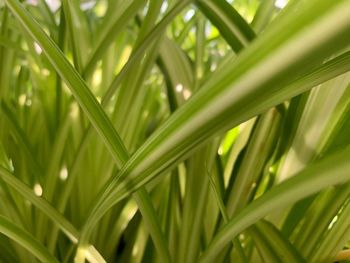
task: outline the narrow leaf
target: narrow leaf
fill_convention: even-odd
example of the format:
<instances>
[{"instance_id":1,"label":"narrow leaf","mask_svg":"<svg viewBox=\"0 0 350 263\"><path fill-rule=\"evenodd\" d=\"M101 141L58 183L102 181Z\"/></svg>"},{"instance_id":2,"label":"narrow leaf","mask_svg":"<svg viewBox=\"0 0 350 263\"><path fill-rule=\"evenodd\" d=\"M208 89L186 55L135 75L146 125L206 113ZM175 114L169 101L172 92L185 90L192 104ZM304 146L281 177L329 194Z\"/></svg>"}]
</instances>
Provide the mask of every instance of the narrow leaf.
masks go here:
<instances>
[{"instance_id":1,"label":"narrow leaf","mask_svg":"<svg viewBox=\"0 0 350 263\"><path fill-rule=\"evenodd\" d=\"M19 244L25 248L30 252L37 258L43 262L54 263L60 262L50 254L44 246L35 239L26 231L22 229L14 223L5 217L1 215L0 218L0 232Z\"/></svg>"},{"instance_id":2,"label":"narrow leaf","mask_svg":"<svg viewBox=\"0 0 350 263\"><path fill-rule=\"evenodd\" d=\"M350 163L349 161L350 147L337 152L325 159L307 167L300 173L276 186L246 207L240 214L230 220L228 224L218 232L205 252L202 254L200 262L211 262L227 243L245 229L270 213L293 203L317 192L329 186L345 183L350 180Z\"/></svg>"}]
</instances>

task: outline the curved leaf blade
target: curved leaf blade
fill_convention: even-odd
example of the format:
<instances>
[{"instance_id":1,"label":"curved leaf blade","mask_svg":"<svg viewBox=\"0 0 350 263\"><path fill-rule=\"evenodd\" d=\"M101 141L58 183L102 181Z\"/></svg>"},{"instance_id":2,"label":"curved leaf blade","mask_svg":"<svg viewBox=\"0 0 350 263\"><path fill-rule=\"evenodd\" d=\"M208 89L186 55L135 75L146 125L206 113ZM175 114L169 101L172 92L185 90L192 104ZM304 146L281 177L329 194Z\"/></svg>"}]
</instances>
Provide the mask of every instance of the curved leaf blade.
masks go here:
<instances>
[{"instance_id":1,"label":"curved leaf blade","mask_svg":"<svg viewBox=\"0 0 350 263\"><path fill-rule=\"evenodd\" d=\"M0 214L0 233L4 234L14 241L18 243L26 249L31 253L37 258L43 262L54 263L58 263L59 261L49 253L47 249L40 243L35 239L26 231L22 229L14 223L5 217Z\"/></svg>"},{"instance_id":2,"label":"curved leaf blade","mask_svg":"<svg viewBox=\"0 0 350 263\"><path fill-rule=\"evenodd\" d=\"M275 105L312 87L308 82L296 87L290 84L306 75L313 73L314 65L320 65L324 59L348 43L350 36L346 33L350 24L347 11L350 7L350 3L346 1L325 1L315 6L312 0L298 10L299 18L297 22L293 13L285 17L271 30L266 32L239 55L234 63L229 64L219 72L216 77L207 82L192 98L173 114L135 153L123 167L117 176L106 187L97 201L85 226L84 232L92 227L101 215L116 203L156 176L171 168L185 158L199 145L215 135L250 118ZM289 30L285 31L286 26Z\"/></svg>"},{"instance_id":3,"label":"curved leaf blade","mask_svg":"<svg viewBox=\"0 0 350 263\"><path fill-rule=\"evenodd\" d=\"M255 33L254 32L249 25L231 5L227 1L223 0L218 0L214 1L208 0L199 0L195 2L198 7L205 15L218 29L222 35L234 51L237 53L250 43L255 37Z\"/></svg>"},{"instance_id":4,"label":"curved leaf blade","mask_svg":"<svg viewBox=\"0 0 350 263\"><path fill-rule=\"evenodd\" d=\"M0 177L3 181L14 189L25 198L41 211L55 223L66 235L73 243L77 243L79 237L79 233L70 222L44 199L35 195L32 189L25 184L14 176L9 170L0 165ZM97 262L106 262L99 254L93 246L89 246L88 251L90 258Z\"/></svg>"},{"instance_id":5,"label":"curved leaf blade","mask_svg":"<svg viewBox=\"0 0 350 263\"><path fill-rule=\"evenodd\" d=\"M281 232L271 223L264 220L260 220L254 227L263 235L265 239L280 258L280 262L293 262L297 263L306 262L305 260L295 247L291 244L289 240L285 238Z\"/></svg>"},{"instance_id":6,"label":"curved leaf blade","mask_svg":"<svg viewBox=\"0 0 350 263\"><path fill-rule=\"evenodd\" d=\"M242 231L270 213L304 198L312 194L316 193L325 188L332 185L342 184L350 180L350 163L349 161L350 147L348 147L308 167L297 175L276 186L246 207L242 212L235 217L231 219L229 223L224 227L220 231L214 238L206 251L202 254L200 262L211 262L226 244Z\"/></svg>"},{"instance_id":7,"label":"curved leaf blade","mask_svg":"<svg viewBox=\"0 0 350 263\"><path fill-rule=\"evenodd\" d=\"M40 26L31 16L17 0L6 0L6 4L26 31L40 46L44 53L63 80L66 82L73 95L80 105L97 131L104 141L116 162L119 166L129 158L126 154L126 150L120 138L106 114L80 75L69 62L61 51L51 38L42 30Z\"/></svg>"}]
</instances>

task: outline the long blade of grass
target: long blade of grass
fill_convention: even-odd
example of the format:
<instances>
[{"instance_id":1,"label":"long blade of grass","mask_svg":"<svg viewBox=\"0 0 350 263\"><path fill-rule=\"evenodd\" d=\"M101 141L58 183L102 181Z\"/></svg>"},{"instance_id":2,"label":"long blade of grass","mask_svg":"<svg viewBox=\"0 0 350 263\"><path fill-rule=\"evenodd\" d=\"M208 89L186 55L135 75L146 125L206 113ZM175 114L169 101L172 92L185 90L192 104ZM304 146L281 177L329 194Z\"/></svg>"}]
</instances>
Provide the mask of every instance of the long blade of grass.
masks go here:
<instances>
[{"instance_id":1,"label":"long blade of grass","mask_svg":"<svg viewBox=\"0 0 350 263\"><path fill-rule=\"evenodd\" d=\"M165 28L178 13L187 5L194 0L187 0L187 2L183 1L173 7L173 8L155 27L147 36L141 43L139 47L134 51L131 57L121 71L114 80L108 89L102 100L101 104L105 107L108 103L112 97L117 88L125 78L131 68L138 64L138 60L142 57L145 51L153 42L164 30ZM89 142L89 138L91 137L93 129L89 127L82 138L81 142L76 155L77 157L73 164L71 170L71 175L68 180L66 190L62 196L59 203L59 210L65 209L64 208L74 183L74 179L77 173L78 165L79 161L78 159L82 158L84 150ZM190 78L187 74L184 79ZM177 48L176 45L171 45L175 48ZM184 65L188 67L187 63ZM188 83L184 81L183 83ZM166 41L169 42L170 40Z\"/></svg>"},{"instance_id":2,"label":"long blade of grass","mask_svg":"<svg viewBox=\"0 0 350 263\"><path fill-rule=\"evenodd\" d=\"M8 1L7 3L12 11L16 16L27 31L40 45L46 55L61 76L67 83L76 99L80 104L99 133L107 144L117 164L123 164L128 158L127 152L120 138L116 132L104 111L88 88L86 84L81 77L67 60L56 45L45 33L25 9L16 1ZM156 230L151 232L155 238L155 241L162 240L156 236L161 232ZM160 242L158 247L162 247L164 251L168 251L163 244L165 242ZM146 199L139 198L140 205L148 200ZM153 210L147 209L145 212L145 216L151 212L155 213ZM159 227L156 223L150 226ZM161 255L166 255L167 253L160 252ZM150 218L155 219L156 217L150 215ZM145 205L141 207L151 207ZM84 258L85 254L82 253Z\"/></svg>"},{"instance_id":3,"label":"long blade of grass","mask_svg":"<svg viewBox=\"0 0 350 263\"><path fill-rule=\"evenodd\" d=\"M273 109L260 116L255 125L241 164L237 173L233 187L229 194L227 203L226 205L227 211L230 217L234 215L248 203L253 191L252 185L258 181L259 177L263 174L266 163L271 156L277 142L276 140L279 129L280 121L281 117L279 112L275 109Z\"/></svg>"},{"instance_id":4,"label":"long blade of grass","mask_svg":"<svg viewBox=\"0 0 350 263\"><path fill-rule=\"evenodd\" d=\"M153 42L161 36L168 25L180 12L194 0L183 0L174 5L174 7L163 17L161 21L157 23L144 39L141 40L138 46L134 49L132 54L125 65L115 78L109 87L102 101L103 104L107 102L104 102L113 95L127 74L133 67L139 63L139 61L145 53L146 50L151 46Z\"/></svg>"},{"instance_id":5,"label":"long blade of grass","mask_svg":"<svg viewBox=\"0 0 350 263\"><path fill-rule=\"evenodd\" d=\"M282 234L274 225L267 221L261 220L253 227L264 236L264 238L269 245L278 256L279 258L279 262L306 262L302 256L286 237L285 238Z\"/></svg>"},{"instance_id":6,"label":"long blade of grass","mask_svg":"<svg viewBox=\"0 0 350 263\"><path fill-rule=\"evenodd\" d=\"M204 210L207 200L209 185L209 179L203 175L206 174L206 167L202 164L207 162L210 167L213 165L213 158L216 152L216 145L212 143L202 148L191 157L188 161L188 170L186 184L186 193L184 198L183 211L178 249L177 258L177 262L191 262L195 261L199 253L200 237L200 232L203 220Z\"/></svg>"},{"instance_id":7,"label":"long blade of grass","mask_svg":"<svg viewBox=\"0 0 350 263\"><path fill-rule=\"evenodd\" d=\"M231 47L236 53L243 49L246 46L255 38L255 34L249 25L231 5L227 1L223 0L218 0L214 1L208 0L197 0L196 4L199 8L205 15L218 29L222 35Z\"/></svg>"},{"instance_id":8,"label":"long blade of grass","mask_svg":"<svg viewBox=\"0 0 350 263\"><path fill-rule=\"evenodd\" d=\"M350 214L350 205L349 200L343 207L341 211L337 216L336 220L331 228L319 241L318 247L316 248L310 256L310 262L316 263L317 262L325 263L330 261L337 260L337 254L342 250L344 246L348 241L348 239L350 232L349 218ZM346 259L350 259L348 254Z\"/></svg>"},{"instance_id":9,"label":"long blade of grass","mask_svg":"<svg viewBox=\"0 0 350 263\"><path fill-rule=\"evenodd\" d=\"M279 20L279 24L259 38L237 57L236 61L219 72L216 77L207 82L205 86L167 120L130 159L115 178L108 184L96 203L86 224L84 231L88 232L102 214L114 204L151 179L169 169L188 156L195 147L217 134L275 105L312 87L309 83L302 82L296 87L290 84L305 75L311 74L315 65L320 65L324 59L340 48L346 46L350 37L346 33L350 24L347 11L350 5L347 1L325 1L315 6L311 1L298 10L299 20L295 21L295 14L291 14ZM286 27L290 27L288 31L284 31Z\"/></svg>"},{"instance_id":10,"label":"long blade of grass","mask_svg":"<svg viewBox=\"0 0 350 263\"><path fill-rule=\"evenodd\" d=\"M272 16L273 12L276 8L274 4L275 4L276 1L274 0L267 0L265 1L261 1L258 9L251 24L252 26L256 31L257 32L261 32L269 22Z\"/></svg>"},{"instance_id":11,"label":"long blade of grass","mask_svg":"<svg viewBox=\"0 0 350 263\"><path fill-rule=\"evenodd\" d=\"M176 91L176 87L180 88L182 91L186 90L192 86L193 80L193 69L192 71L190 60L179 46L168 38L163 38L162 42L159 49L159 55L157 63L161 70L166 80L167 90L167 95L169 102L169 106L172 113L179 105L181 101Z\"/></svg>"},{"instance_id":12,"label":"long blade of grass","mask_svg":"<svg viewBox=\"0 0 350 263\"><path fill-rule=\"evenodd\" d=\"M223 221L226 225L229 221L229 216L226 209L225 205L220 193L220 189L219 185L215 182L215 180L209 171L207 165L205 165L206 167L206 173L208 177L210 185L211 188L214 194L214 198L216 202L220 212L222 219L223 217ZM237 237L232 241L232 243L237 251L237 255L239 258L240 262L245 263L249 262L244 252L242 245Z\"/></svg>"},{"instance_id":13,"label":"long blade of grass","mask_svg":"<svg viewBox=\"0 0 350 263\"><path fill-rule=\"evenodd\" d=\"M13 188L30 202L47 216L61 228L61 229L73 243L77 243L79 236L78 232L70 222L66 219L54 208L44 199L35 195L32 189L22 182L15 177L12 173L2 166L0 164L0 178ZM105 262L104 260L95 249L95 248L91 246L87 249L93 259L97 262Z\"/></svg>"},{"instance_id":14,"label":"long blade of grass","mask_svg":"<svg viewBox=\"0 0 350 263\"><path fill-rule=\"evenodd\" d=\"M249 228L248 232L252 239L259 254L261 259L259 259L263 262L268 261L266 262L276 263L281 262L280 259L277 254L270 245L267 241L264 235L254 226L253 226Z\"/></svg>"},{"instance_id":15,"label":"long blade of grass","mask_svg":"<svg viewBox=\"0 0 350 263\"><path fill-rule=\"evenodd\" d=\"M145 189L142 188L134 194L134 198L137 203L139 208L142 212L142 215L146 215L143 217L145 224L151 235L155 246L160 255L159 255L162 262L171 262L170 258L170 254L168 249L166 246L166 241L160 227L159 221L157 217L149 195Z\"/></svg>"},{"instance_id":16,"label":"long blade of grass","mask_svg":"<svg viewBox=\"0 0 350 263\"><path fill-rule=\"evenodd\" d=\"M45 247L35 239L26 231L22 229L12 222L12 221L1 215L0 218L0 232L8 237L18 243L29 251L37 258L43 262L48 262L58 263L59 261L49 253Z\"/></svg>"},{"instance_id":17,"label":"long blade of grass","mask_svg":"<svg viewBox=\"0 0 350 263\"><path fill-rule=\"evenodd\" d=\"M35 158L34 151L29 139L26 135L26 134L21 128L15 116L15 115L9 107L5 102L1 102L1 111L3 114L7 123L7 125L13 133L19 144L23 150L31 164L30 168L35 176L37 176L37 180L41 181L39 177L42 173L43 175L43 170L41 166Z\"/></svg>"},{"instance_id":18,"label":"long blade of grass","mask_svg":"<svg viewBox=\"0 0 350 263\"><path fill-rule=\"evenodd\" d=\"M350 152L350 148L346 147L345 149L341 150L322 160L314 164L309 166L295 176L276 186L246 207L242 212L232 219L225 227L220 230L206 250L202 255L200 262L211 262L215 257L228 242L245 229L270 213L315 193L329 186L345 183L350 180L350 164L348 158Z\"/></svg>"},{"instance_id":19,"label":"long blade of grass","mask_svg":"<svg viewBox=\"0 0 350 263\"><path fill-rule=\"evenodd\" d=\"M73 1L68 1L64 0L62 3L64 9L64 13L67 27L69 34L72 46L73 51L72 49L74 64L78 72L81 73L83 70L83 66L85 63L89 45L89 40L87 36L89 33L84 14L80 9L79 2Z\"/></svg>"},{"instance_id":20,"label":"long blade of grass","mask_svg":"<svg viewBox=\"0 0 350 263\"><path fill-rule=\"evenodd\" d=\"M6 3L12 12L26 31L38 43L49 60L61 77L67 84L75 98L78 102L90 120L92 124L103 139L117 164L123 164L128 158L126 154L126 151L121 140L110 121L97 100L91 92L82 78L69 62L51 38L47 36L40 26L31 16L17 0L6 0Z\"/></svg>"},{"instance_id":21,"label":"long blade of grass","mask_svg":"<svg viewBox=\"0 0 350 263\"><path fill-rule=\"evenodd\" d=\"M334 113L337 105L342 98L344 98L350 79L350 74L345 74L323 84L311 91L303 110L303 113L299 121L298 127L295 133L290 149L286 154L277 174L279 180L282 180L287 177L292 175L304 166L310 161L316 158L319 154L328 138L329 130L332 130L329 123L336 122L337 118L335 118ZM305 146L305 140L308 142Z\"/></svg>"},{"instance_id":22,"label":"long blade of grass","mask_svg":"<svg viewBox=\"0 0 350 263\"><path fill-rule=\"evenodd\" d=\"M115 11L111 10L105 17L103 22L99 28L97 37L97 43L95 43L94 47L84 69L84 76L89 76L92 72L96 63L102 56L112 42L115 38L127 24L137 13L146 3L146 0L136 0L132 1L125 1L117 6Z\"/></svg>"},{"instance_id":23,"label":"long blade of grass","mask_svg":"<svg viewBox=\"0 0 350 263\"><path fill-rule=\"evenodd\" d=\"M304 242L293 242L298 246L305 257L305 258L310 259L314 254L318 247L320 240L323 240L323 234L327 232L328 227L329 227L339 211L342 207L348 198L350 193L350 188L348 184L340 187L336 187L325 193L320 195L318 199L315 199L315 205L310 208L312 215L308 214L303 218L310 223L305 223L306 227L301 228L298 233L299 233L298 237ZM305 238L308 233L310 238Z\"/></svg>"}]
</instances>

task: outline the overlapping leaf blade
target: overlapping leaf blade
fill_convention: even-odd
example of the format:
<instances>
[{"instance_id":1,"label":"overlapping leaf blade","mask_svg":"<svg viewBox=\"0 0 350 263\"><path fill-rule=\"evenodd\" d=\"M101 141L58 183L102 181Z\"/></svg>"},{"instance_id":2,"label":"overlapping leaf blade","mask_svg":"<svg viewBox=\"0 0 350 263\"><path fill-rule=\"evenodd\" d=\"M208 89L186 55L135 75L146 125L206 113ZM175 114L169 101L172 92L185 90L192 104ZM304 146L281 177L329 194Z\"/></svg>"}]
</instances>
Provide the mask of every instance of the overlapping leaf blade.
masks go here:
<instances>
[{"instance_id":1,"label":"overlapping leaf blade","mask_svg":"<svg viewBox=\"0 0 350 263\"><path fill-rule=\"evenodd\" d=\"M347 45L349 38L345 33L349 26L350 22L346 11L350 4L346 1L335 2L331 1L324 1L315 8L311 1L295 14L290 14L279 21L279 25L274 27L273 30L267 31L246 50L242 52L235 62L229 65L207 82L203 88L181 108L139 148L101 195L92 212L86 226L87 230L94 224L101 213L151 179L172 167L191 153L191 149L213 136L293 96L305 90L305 86L295 89L292 85L288 85L305 74L310 73L315 65L320 65L324 59L341 48ZM295 15L299 15L299 21L294 20ZM283 29L289 25L288 32Z\"/></svg>"},{"instance_id":2,"label":"overlapping leaf blade","mask_svg":"<svg viewBox=\"0 0 350 263\"><path fill-rule=\"evenodd\" d=\"M32 37L36 40L51 63L60 75L62 79L66 82L72 93L89 118L91 122L106 143L107 146L116 162L120 164L127 160L126 151L120 138L97 100L93 95L82 78L69 62L51 38L47 36L40 26L30 15L18 1L14 0L8 0L6 3L21 24Z\"/></svg>"},{"instance_id":3,"label":"overlapping leaf blade","mask_svg":"<svg viewBox=\"0 0 350 263\"><path fill-rule=\"evenodd\" d=\"M0 232L13 240L21 245L32 253L36 257L43 262L58 263L59 261L51 255L43 245L36 240L27 232L23 230L15 224L8 219L3 216L0 216Z\"/></svg>"},{"instance_id":4,"label":"overlapping leaf blade","mask_svg":"<svg viewBox=\"0 0 350 263\"><path fill-rule=\"evenodd\" d=\"M245 208L240 214L230 220L230 221L216 236L201 257L201 262L210 262L223 249L221 248L242 231L270 213L293 203L332 185L342 184L350 180L350 165L348 159L350 148L348 147L335 153L329 157L310 166L295 176L274 187L268 192Z\"/></svg>"}]
</instances>

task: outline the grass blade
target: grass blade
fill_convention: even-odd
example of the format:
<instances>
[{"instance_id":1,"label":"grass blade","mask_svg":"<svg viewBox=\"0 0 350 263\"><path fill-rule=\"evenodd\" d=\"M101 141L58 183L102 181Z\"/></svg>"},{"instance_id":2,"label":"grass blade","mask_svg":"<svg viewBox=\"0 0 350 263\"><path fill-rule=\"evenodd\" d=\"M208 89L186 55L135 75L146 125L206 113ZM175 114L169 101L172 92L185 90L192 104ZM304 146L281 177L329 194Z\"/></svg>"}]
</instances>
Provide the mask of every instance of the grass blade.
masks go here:
<instances>
[{"instance_id":1,"label":"grass blade","mask_svg":"<svg viewBox=\"0 0 350 263\"><path fill-rule=\"evenodd\" d=\"M27 232L19 227L11 221L3 216L0 216L0 232L8 237L18 243L29 251L36 257L43 262L54 263L58 263L59 261L51 255L43 245L36 240Z\"/></svg>"},{"instance_id":2,"label":"grass blade","mask_svg":"<svg viewBox=\"0 0 350 263\"><path fill-rule=\"evenodd\" d=\"M227 1L223 0L209 1L211 0L197 0L196 4L199 8L206 16L218 29L222 35L234 51L237 53L250 43L255 37L255 33L250 27L249 25L231 5Z\"/></svg>"},{"instance_id":3,"label":"grass blade","mask_svg":"<svg viewBox=\"0 0 350 263\"><path fill-rule=\"evenodd\" d=\"M0 178L4 181L29 201L36 207L46 215L61 228L61 229L73 243L77 243L79 236L78 232L71 223L67 220L54 208L46 201L42 198L35 195L32 189L27 186L19 180L14 176L4 167L0 166ZM93 259L97 262L105 262L103 259L91 245L88 249L88 251Z\"/></svg>"},{"instance_id":4,"label":"grass blade","mask_svg":"<svg viewBox=\"0 0 350 263\"><path fill-rule=\"evenodd\" d=\"M108 184L96 203L85 226L85 231L92 227L101 215L114 204L151 179L169 169L185 158L199 145L213 136L232 127L274 105L278 104L306 89L302 84L297 88L288 85L305 74L311 73L315 65L320 65L325 58L339 49L339 45L343 47L347 45L349 36L344 37L350 23L346 10L350 7L347 1L326 1L317 6L317 13L311 2L298 11L300 19L287 34L283 29L294 20L294 14L279 20L280 24L265 34L239 55L235 63L229 65L208 82L185 104L168 119L129 160L112 182ZM278 36L272 41L271 36Z\"/></svg>"},{"instance_id":5,"label":"grass blade","mask_svg":"<svg viewBox=\"0 0 350 263\"><path fill-rule=\"evenodd\" d=\"M254 228L263 235L265 239L273 250L277 254L279 258L279 262L293 262L297 263L306 262L294 246L290 242L289 240L285 238L282 234L274 225L267 221L261 220L252 228Z\"/></svg>"},{"instance_id":6,"label":"grass blade","mask_svg":"<svg viewBox=\"0 0 350 263\"><path fill-rule=\"evenodd\" d=\"M98 31L97 41L86 64L84 71L84 76L89 76L92 72L96 63L102 56L112 42L115 38L127 24L130 19L134 17L139 10L141 8L145 5L146 1L144 0L135 0L133 1L125 1L120 7L120 4L115 12L111 11L105 18L103 22Z\"/></svg>"},{"instance_id":7,"label":"grass blade","mask_svg":"<svg viewBox=\"0 0 350 263\"><path fill-rule=\"evenodd\" d=\"M25 29L41 47L44 53L65 82L66 82L72 93L86 114L97 131L103 139L115 160L119 164L124 163L127 159L126 150L123 146L123 144L110 121L95 97L93 95L80 75L72 66L54 42L46 34L40 27L40 26L30 15L18 1L14 0L5 0L9 8L21 24Z\"/></svg>"},{"instance_id":8,"label":"grass blade","mask_svg":"<svg viewBox=\"0 0 350 263\"><path fill-rule=\"evenodd\" d=\"M202 255L200 262L211 262L221 250L223 246L245 229L270 213L313 194L318 192L323 189L330 186L344 183L350 180L350 165L348 158L350 152L350 148L348 147L333 154L327 158L307 167L307 168L293 177L274 187L269 191L258 199L246 207L240 214L235 217L216 235L207 249Z\"/></svg>"}]
</instances>

